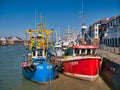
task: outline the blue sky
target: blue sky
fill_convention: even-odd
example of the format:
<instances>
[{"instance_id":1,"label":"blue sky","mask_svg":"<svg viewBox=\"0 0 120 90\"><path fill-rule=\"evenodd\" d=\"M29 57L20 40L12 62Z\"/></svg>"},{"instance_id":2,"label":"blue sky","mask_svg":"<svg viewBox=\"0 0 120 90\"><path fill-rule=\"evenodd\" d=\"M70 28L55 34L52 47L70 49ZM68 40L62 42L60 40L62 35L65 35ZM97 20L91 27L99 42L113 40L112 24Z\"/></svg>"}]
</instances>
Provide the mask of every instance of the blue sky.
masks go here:
<instances>
[{"instance_id":1,"label":"blue sky","mask_svg":"<svg viewBox=\"0 0 120 90\"><path fill-rule=\"evenodd\" d=\"M81 20L80 16L81 12L81 0L0 0L0 37L3 36L18 36L24 38L25 36L25 30L28 29L33 29L37 28L34 26L40 22L40 16L42 12L43 17L44 15L43 21L46 21L47 29L52 29L57 30L59 26L61 34L64 34L66 28L67 29L69 24L70 28L74 28L75 30L79 32L80 30L80 24ZM88 26L93 23L102 18L107 17L111 17L120 14L120 0L84 0L84 7L85 17L85 21ZM35 22L35 18L36 16L36 20ZM36 15L35 13L36 11Z\"/></svg>"}]
</instances>

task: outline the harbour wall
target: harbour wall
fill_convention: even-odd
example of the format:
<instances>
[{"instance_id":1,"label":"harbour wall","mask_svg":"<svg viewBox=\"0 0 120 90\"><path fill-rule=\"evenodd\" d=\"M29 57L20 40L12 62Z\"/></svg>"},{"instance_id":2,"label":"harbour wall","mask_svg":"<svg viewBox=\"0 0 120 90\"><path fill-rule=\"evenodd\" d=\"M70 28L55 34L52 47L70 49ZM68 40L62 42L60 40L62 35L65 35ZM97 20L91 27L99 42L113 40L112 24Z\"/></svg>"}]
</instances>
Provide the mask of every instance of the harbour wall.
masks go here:
<instances>
[{"instance_id":1,"label":"harbour wall","mask_svg":"<svg viewBox=\"0 0 120 90\"><path fill-rule=\"evenodd\" d=\"M99 54L102 58L102 64L100 72L100 75L107 85L113 90L120 90L120 55L118 54L112 53L107 51L101 50L99 50Z\"/></svg>"},{"instance_id":2,"label":"harbour wall","mask_svg":"<svg viewBox=\"0 0 120 90\"><path fill-rule=\"evenodd\" d=\"M120 46L118 47L114 47L102 45L100 45L100 49L105 50L112 53L120 54Z\"/></svg>"}]
</instances>

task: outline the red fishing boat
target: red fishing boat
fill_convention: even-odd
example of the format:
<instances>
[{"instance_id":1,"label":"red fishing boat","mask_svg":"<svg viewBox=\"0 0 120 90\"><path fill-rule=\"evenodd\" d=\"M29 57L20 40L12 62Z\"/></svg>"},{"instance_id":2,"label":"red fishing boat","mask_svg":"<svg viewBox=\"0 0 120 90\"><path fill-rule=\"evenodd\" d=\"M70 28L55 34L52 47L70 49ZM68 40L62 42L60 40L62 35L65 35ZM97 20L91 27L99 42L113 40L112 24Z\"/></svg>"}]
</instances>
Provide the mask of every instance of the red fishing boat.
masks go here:
<instances>
[{"instance_id":1,"label":"red fishing boat","mask_svg":"<svg viewBox=\"0 0 120 90\"><path fill-rule=\"evenodd\" d=\"M101 64L101 57L97 55L97 51L98 47L94 42L94 45L89 45L84 42L86 42L85 39L86 34L85 31L87 27L86 26L82 24L82 36L81 41L78 39L77 38L75 45L74 43L72 47L68 47L64 52L64 55L62 57L58 58L57 57L57 62L58 60L61 64L62 62L63 72L64 74L70 76L81 79L93 81L99 76L99 72Z\"/></svg>"},{"instance_id":2,"label":"red fishing boat","mask_svg":"<svg viewBox=\"0 0 120 90\"><path fill-rule=\"evenodd\" d=\"M62 61L63 66L64 70L63 68L63 73L69 76L70 76L81 79L93 81L99 76L100 65L101 63L101 59L100 57L96 55L96 49L98 48L97 46L81 45L82 46L78 45L73 46L71 49L68 49L74 52L72 53L74 54L65 56L64 57L63 59L59 59L57 60Z\"/></svg>"},{"instance_id":3,"label":"red fishing boat","mask_svg":"<svg viewBox=\"0 0 120 90\"><path fill-rule=\"evenodd\" d=\"M97 55L97 51L98 47L89 36L87 33L87 27L83 21L82 20L82 24L81 27L82 25L81 32L82 30L82 35L77 35L77 39L76 39L74 44L72 46L68 46L68 48L64 51L64 55L61 56L63 57L57 57L57 59L56 60L61 63L59 64L57 64L59 65L57 66L62 65L62 68L63 72L65 75L77 78L86 80L93 81L99 76L99 72L101 64L101 57ZM83 18L84 17L83 8L83 1L82 4L82 13L81 17ZM90 42L90 43L87 42L88 38ZM92 43L94 44L89 44Z\"/></svg>"}]
</instances>

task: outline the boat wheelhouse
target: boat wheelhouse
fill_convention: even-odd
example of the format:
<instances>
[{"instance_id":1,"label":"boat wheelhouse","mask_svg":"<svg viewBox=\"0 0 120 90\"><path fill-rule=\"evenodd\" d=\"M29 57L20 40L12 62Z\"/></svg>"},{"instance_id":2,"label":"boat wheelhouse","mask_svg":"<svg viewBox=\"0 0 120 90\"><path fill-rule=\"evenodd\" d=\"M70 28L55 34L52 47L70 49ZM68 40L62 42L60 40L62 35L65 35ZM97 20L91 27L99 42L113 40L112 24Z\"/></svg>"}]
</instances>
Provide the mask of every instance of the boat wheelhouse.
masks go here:
<instances>
[{"instance_id":1,"label":"boat wheelhouse","mask_svg":"<svg viewBox=\"0 0 120 90\"><path fill-rule=\"evenodd\" d=\"M63 65L62 63L64 70L63 68L63 73L66 75L80 79L88 80L90 81L94 81L99 75L99 71L101 63L101 58L97 55L96 51L97 53L97 48L98 48L97 46L81 45L82 46L76 45L72 47L73 48L68 49L67 54L65 53L66 55L61 59L62 58L58 59L57 60L59 61L63 63Z\"/></svg>"},{"instance_id":2,"label":"boat wheelhouse","mask_svg":"<svg viewBox=\"0 0 120 90\"><path fill-rule=\"evenodd\" d=\"M55 67L55 66L52 61L53 61L52 56L52 55L49 50L48 45L48 36L54 31L52 30L47 30L43 24L39 24L39 26L38 30L26 30L26 31L30 36L30 40L29 47L26 51L24 59L22 63L22 68L23 74L26 78L39 83L46 83L50 82L58 77L58 74L54 67Z\"/></svg>"}]
</instances>

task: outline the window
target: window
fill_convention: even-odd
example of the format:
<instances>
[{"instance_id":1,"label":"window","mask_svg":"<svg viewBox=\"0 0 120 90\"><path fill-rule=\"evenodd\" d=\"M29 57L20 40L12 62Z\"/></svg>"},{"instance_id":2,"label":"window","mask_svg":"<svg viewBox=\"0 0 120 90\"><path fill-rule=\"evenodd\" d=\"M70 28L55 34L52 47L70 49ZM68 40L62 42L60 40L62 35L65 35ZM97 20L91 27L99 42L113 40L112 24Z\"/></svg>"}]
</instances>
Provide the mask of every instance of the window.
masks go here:
<instances>
[{"instance_id":1,"label":"window","mask_svg":"<svg viewBox=\"0 0 120 90\"><path fill-rule=\"evenodd\" d=\"M96 31L97 33L97 28Z\"/></svg>"},{"instance_id":2,"label":"window","mask_svg":"<svg viewBox=\"0 0 120 90\"><path fill-rule=\"evenodd\" d=\"M115 46L117 46L117 38L115 38Z\"/></svg>"},{"instance_id":3,"label":"window","mask_svg":"<svg viewBox=\"0 0 120 90\"><path fill-rule=\"evenodd\" d=\"M86 54L86 49L81 49L81 53L83 54Z\"/></svg>"},{"instance_id":4,"label":"window","mask_svg":"<svg viewBox=\"0 0 120 90\"><path fill-rule=\"evenodd\" d=\"M42 50L38 50L38 54L36 55L41 56L42 56Z\"/></svg>"},{"instance_id":5,"label":"window","mask_svg":"<svg viewBox=\"0 0 120 90\"><path fill-rule=\"evenodd\" d=\"M120 24L120 18L119 20L119 26Z\"/></svg>"},{"instance_id":6,"label":"window","mask_svg":"<svg viewBox=\"0 0 120 90\"><path fill-rule=\"evenodd\" d=\"M112 46L114 46L114 38L112 38Z\"/></svg>"},{"instance_id":7,"label":"window","mask_svg":"<svg viewBox=\"0 0 120 90\"><path fill-rule=\"evenodd\" d=\"M35 51L33 51L33 56L35 56Z\"/></svg>"},{"instance_id":8,"label":"window","mask_svg":"<svg viewBox=\"0 0 120 90\"><path fill-rule=\"evenodd\" d=\"M79 49L75 49L75 54L79 54Z\"/></svg>"},{"instance_id":9,"label":"window","mask_svg":"<svg viewBox=\"0 0 120 90\"><path fill-rule=\"evenodd\" d=\"M96 39L98 36L96 32L96 34Z\"/></svg>"},{"instance_id":10,"label":"window","mask_svg":"<svg viewBox=\"0 0 120 90\"><path fill-rule=\"evenodd\" d=\"M108 47L110 44L109 45L110 41L108 38Z\"/></svg>"},{"instance_id":11,"label":"window","mask_svg":"<svg viewBox=\"0 0 120 90\"><path fill-rule=\"evenodd\" d=\"M119 47L120 45L120 36L119 38Z\"/></svg>"},{"instance_id":12,"label":"window","mask_svg":"<svg viewBox=\"0 0 120 90\"><path fill-rule=\"evenodd\" d=\"M112 42L111 38L110 41L110 47L112 43Z\"/></svg>"}]
</instances>

